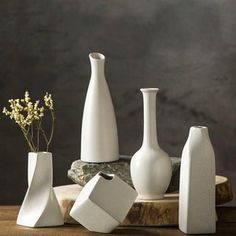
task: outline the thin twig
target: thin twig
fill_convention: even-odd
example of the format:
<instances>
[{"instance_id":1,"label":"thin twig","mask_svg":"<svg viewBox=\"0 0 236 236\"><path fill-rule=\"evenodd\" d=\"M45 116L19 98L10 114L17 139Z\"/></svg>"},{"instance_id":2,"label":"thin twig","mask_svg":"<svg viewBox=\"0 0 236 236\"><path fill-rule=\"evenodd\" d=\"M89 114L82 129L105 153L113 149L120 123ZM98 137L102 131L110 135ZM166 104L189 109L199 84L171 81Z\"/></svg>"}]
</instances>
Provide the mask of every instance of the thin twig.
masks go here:
<instances>
[{"instance_id":1,"label":"thin twig","mask_svg":"<svg viewBox=\"0 0 236 236\"><path fill-rule=\"evenodd\" d=\"M42 127L42 125L41 123L39 128L42 133L44 139L47 146L48 140L48 139L44 130Z\"/></svg>"},{"instance_id":2,"label":"thin twig","mask_svg":"<svg viewBox=\"0 0 236 236\"><path fill-rule=\"evenodd\" d=\"M30 128L31 126L31 138L33 141L34 129L33 124L32 122Z\"/></svg>"},{"instance_id":3,"label":"thin twig","mask_svg":"<svg viewBox=\"0 0 236 236\"><path fill-rule=\"evenodd\" d=\"M37 123L37 151L39 151L40 145L40 133L41 121L40 119Z\"/></svg>"},{"instance_id":4,"label":"thin twig","mask_svg":"<svg viewBox=\"0 0 236 236\"><path fill-rule=\"evenodd\" d=\"M30 130L30 126L28 126L27 129L24 129L27 135L29 134Z\"/></svg>"},{"instance_id":5,"label":"thin twig","mask_svg":"<svg viewBox=\"0 0 236 236\"><path fill-rule=\"evenodd\" d=\"M27 133L28 141L29 139L35 151L37 151L36 147L35 146L34 141L30 134L29 133L28 131Z\"/></svg>"},{"instance_id":6,"label":"thin twig","mask_svg":"<svg viewBox=\"0 0 236 236\"><path fill-rule=\"evenodd\" d=\"M52 124L50 137L48 142L47 145L47 152L49 150L49 146L52 140L54 132L55 120L55 118L54 113L52 109L50 109L51 116L52 120Z\"/></svg>"},{"instance_id":7,"label":"thin twig","mask_svg":"<svg viewBox=\"0 0 236 236\"><path fill-rule=\"evenodd\" d=\"M23 134L26 139L27 142L29 146L31 151L34 152L36 151L34 145L31 141L27 135L27 130L23 129L25 128L20 127Z\"/></svg>"}]
</instances>

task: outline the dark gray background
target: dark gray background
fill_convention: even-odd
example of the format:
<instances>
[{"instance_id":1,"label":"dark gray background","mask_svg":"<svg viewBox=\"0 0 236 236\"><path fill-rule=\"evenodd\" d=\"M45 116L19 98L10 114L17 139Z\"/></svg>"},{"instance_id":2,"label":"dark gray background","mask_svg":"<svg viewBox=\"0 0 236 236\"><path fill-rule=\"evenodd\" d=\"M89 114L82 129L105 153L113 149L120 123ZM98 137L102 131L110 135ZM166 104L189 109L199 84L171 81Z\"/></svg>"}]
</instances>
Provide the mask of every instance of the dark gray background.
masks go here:
<instances>
[{"instance_id":1,"label":"dark gray background","mask_svg":"<svg viewBox=\"0 0 236 236\"><path fill-rule=\"evenodd\" d=\"M157 87L161 89L158 99L158 133L160 145L172 156L180 156L184 144L188 135L189 127L193 125L208 125L216 156L217 173L228 176L235 187L236 183L235 160L236 146L235 142L236 122L236 1L232 0L172 0L107 1L57 0L0 0L0 107L5 106L9 98L22 96L25 90L29 90L34 98L42 97L46 90L52 93L56 102L57 124L52 149L54 157L54 185L70 183L67 177L67 170L74 159L79 158L81 121L84 101L90 76L89 52L98 51L106 55L106 75L114 101L119 131L120 154L132 154L140 147L142 139L142 98L139 87ZM20 204L26 190L27 158L27 147L21 134L15 124L1 114L0 123L0 204ZM230 203L235 206L236 201Z\"/></svg>"}]
</instances>

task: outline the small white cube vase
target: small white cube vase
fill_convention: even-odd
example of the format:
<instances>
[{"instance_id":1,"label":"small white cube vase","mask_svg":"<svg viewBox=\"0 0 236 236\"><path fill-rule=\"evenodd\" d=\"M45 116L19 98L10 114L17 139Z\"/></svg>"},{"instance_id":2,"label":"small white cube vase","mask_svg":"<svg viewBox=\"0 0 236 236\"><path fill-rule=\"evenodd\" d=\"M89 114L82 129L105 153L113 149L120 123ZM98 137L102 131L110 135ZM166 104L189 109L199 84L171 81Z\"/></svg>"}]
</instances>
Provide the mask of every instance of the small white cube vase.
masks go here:
<instances>
[{"instance_id":1,"label":"small white cube vase","mask_svg":"<svg viewBox=\"0 0 236 236\"><path fill-rule=\"evenodd\" d=\"M109 175L99 172L84 186L70 212L71 217L72 217L82 225L91 231L96 232L105 233L109 233L119 225L124 220L135 200L137 196L137 192L131 187L114 174L109 174Z\"/></svg>"}]
</instances>

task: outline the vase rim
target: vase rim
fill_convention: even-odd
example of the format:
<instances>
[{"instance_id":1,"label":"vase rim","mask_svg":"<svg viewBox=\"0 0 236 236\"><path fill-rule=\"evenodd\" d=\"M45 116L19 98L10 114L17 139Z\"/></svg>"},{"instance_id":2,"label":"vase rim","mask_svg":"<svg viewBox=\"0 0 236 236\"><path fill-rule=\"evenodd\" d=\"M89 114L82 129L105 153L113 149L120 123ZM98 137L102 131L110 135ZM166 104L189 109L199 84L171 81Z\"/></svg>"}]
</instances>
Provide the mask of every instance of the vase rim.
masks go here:
<instances>
[{"instance_id":1,"label":"vase rim","mask_svg":"<svg viewBox=\"0 0 236 236\"><path fill-rule=\"evenodd\" d=\"M89 54L89 58L92 60L98 61L103 60L105 60L105 56L101 53L95 52L93 52Z\"/></svg>"},{"instance_id":2,"label":"vase rim","mask_svg":"<svg viewBox=\"0 0 236 236\"><path fill-rule=\"evenodd\" d=\"M53 154L50 152L44 151L40 151L38 152L30 152L28 153L37 154Z\"/></svg>"},{"instance_id":3,"label":"vase rim","mask_svg":"<svg viewBox=\"0 0 236 236\"><path fill-rule=\"evenodd\" d=\"M115 176L114 174L108 174L101 171L97 174L107 180L113 180Z\"/></svg>"},{"instance_id":4,"label":"vase rim","mask_svg":"<svg viewBox=\"0 0 236 236\"><path fill-rule=\"evenodd\" d=\"M148 91L153 92L157 92L161 89L157 88L141 88L140 91L143 92L150 92Z\"/></svg>"},{"instance_id":5,"label":"vase rim","mask_svg":"<svg viewBox=\"0 0 236 236\"><path fill-rule=\"evenodd\" d=\"M205 126L197 125L198 126L193 126L190 128L201 129L209 129Z\"/></svg>"}]
</instances>

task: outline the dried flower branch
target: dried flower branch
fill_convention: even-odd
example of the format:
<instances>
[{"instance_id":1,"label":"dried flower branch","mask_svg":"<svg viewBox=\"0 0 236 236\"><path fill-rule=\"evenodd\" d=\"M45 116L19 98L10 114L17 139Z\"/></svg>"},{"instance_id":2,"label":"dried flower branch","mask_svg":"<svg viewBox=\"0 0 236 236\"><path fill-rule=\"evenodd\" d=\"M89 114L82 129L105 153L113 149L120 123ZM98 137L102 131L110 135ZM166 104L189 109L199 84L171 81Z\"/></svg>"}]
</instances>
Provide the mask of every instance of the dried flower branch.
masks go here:
<instances>
[{"instance_id":1,"label":"dried flower branch","mask_svg":"<svg viewBox=\"0 0 236 236\"><path fill-rule=\"evenodd\" d=\"M3 109L3 113L11 119L15 120L15 122L20 128L32 152L38 152L40 148L40 134L42 134L46 145L46 151L48 151L50 143L52 141L55 123L54 105L53 100L51 95L47 91L44 97L44 103L45 107L40 105L40 101L39 100L32 102L28 91L26 91L23 99L11 99L8 101L10 104L10 111L5 106ZM51 132L48 139L45 131L42 126L42 120L45 114L46 109L50 111L52 121ZM34 130L36 130L36 141L34 135Z\"/></svg>"}]
</instances>

